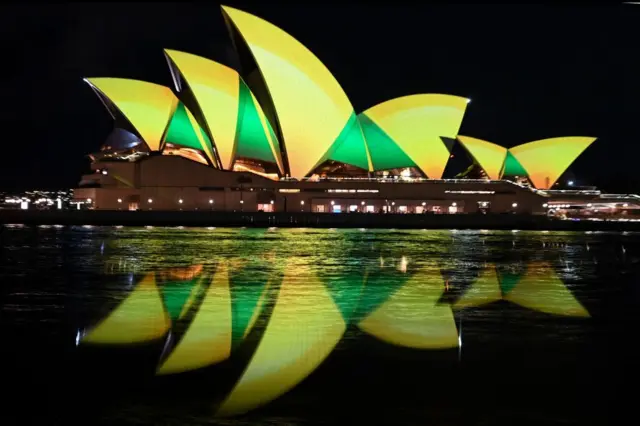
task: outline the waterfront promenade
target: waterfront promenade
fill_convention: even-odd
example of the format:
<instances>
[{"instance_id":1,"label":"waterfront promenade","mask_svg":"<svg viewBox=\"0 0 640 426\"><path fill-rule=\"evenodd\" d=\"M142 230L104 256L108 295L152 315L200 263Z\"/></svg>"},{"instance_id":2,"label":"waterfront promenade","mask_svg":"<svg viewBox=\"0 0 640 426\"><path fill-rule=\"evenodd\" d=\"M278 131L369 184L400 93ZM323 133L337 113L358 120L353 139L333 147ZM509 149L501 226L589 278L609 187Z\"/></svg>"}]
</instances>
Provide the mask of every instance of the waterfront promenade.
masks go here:
<instances>
[{"instance_id":1,"label":"waterfront promenade","mask_svg":"<svg viewBox=\"0 0 640 426\"><path fill-rule=\"evenodd\" d=\"M529 230L640 231L640 222L598 221L577 221L552 219L542 216L503 214L485 214L429 215L407 214L373 214L351 213L334 214L301 212L297 213L285 212L272 213L256 212L169 211L144 211L66 210L61 211L51 210L0 210L0 224L48 225L143 226L183 226L204 227L208 226L231 227L304 227L331 228L387 228L410 229L466 229Z\"/></svg>"}]
</instances>

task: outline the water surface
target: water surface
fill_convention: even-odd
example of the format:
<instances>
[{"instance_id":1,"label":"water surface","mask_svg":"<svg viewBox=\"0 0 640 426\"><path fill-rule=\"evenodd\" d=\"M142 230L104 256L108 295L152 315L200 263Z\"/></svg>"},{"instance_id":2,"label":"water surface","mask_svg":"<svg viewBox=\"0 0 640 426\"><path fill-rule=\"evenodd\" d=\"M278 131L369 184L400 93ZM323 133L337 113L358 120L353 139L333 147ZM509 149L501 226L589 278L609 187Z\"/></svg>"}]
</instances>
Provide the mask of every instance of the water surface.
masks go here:
<instances>
[{"instance_id":1,"label":"water surface","mask_svg":"<svg viewBox=\"0 0 640 426\"><path fill-rule=\"evenodd\" d=\"M8 390L2 416L7 423L67 424L80 419L85 424L324 424L347 423L392 424L583 424L596 420L609 423L632 405L635 393L624 390L637 378L635 340L640 278L640 235L628 233L270 229L45 227L32 228L15 225L0 229L0 272L3 387Z\"/></svg>"}]
</instances>

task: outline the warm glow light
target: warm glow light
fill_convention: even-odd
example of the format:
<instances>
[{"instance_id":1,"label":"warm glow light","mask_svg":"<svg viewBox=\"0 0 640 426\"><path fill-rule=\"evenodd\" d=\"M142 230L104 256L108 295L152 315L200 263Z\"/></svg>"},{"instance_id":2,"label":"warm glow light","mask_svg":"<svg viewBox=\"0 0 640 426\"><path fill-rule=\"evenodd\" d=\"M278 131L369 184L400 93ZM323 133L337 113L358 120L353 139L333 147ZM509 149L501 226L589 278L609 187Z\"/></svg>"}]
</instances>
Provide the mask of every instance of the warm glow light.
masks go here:
<instances>
[{"instance_id":1,"label":"warm glow light","mask_svg":"<svg viewBox=\"0 0 640 426\"><path fill-rule=\"evenodd\" d=\"M117 201L118 203L122 203L122 199L120 198L118 198Z\"/></svg>"},{"instance_id":2,"label":"warm glow light","mask_svg":"<svg viewBox=\"0 0 640 426\"><path fill-rule=\"evenodd\" d=\"M148 200L148 203L152 203L153 201L150 197Z\"/></svg>"}]
</instances>

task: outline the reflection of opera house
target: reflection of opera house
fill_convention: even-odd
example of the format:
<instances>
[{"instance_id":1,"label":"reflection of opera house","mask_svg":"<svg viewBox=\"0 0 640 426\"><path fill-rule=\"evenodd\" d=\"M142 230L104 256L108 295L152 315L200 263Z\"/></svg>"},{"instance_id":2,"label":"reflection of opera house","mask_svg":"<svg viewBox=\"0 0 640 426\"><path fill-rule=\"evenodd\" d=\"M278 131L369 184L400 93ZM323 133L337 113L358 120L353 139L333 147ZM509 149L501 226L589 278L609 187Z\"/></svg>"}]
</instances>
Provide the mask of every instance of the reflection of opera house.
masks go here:
<instances>
[{"instance_id":1,"label":"reflection of opera house","mask_svg":"<svg viewBox=\"0 0 640 426\"><path fill-rule=\"evenodd\" d=\"M89 208L113 210L175 210L442 213L506 212L544 214L558 206L574 205L626 212L640 206L640 197L603 197L598 191L557 191L559 179L575 159L596 140L591 137L560 137L526 143L509 149L458 133L470 100L456 96L437 94L416 94L386 101L357 114L337 81L320 60L295 39L268 22L244 12L224 6L225 19L241 64L241 73L205 58L174 50L165 50L175 89L140 81L115 78L90 78L86 80L115 119L115 129L99 152L92 155L92 174L85 175L75 193L76 201Z\"/></svg>"},{"instance_id":2,"label":"reflection of opera house","mask_svg":"<svg viewBox=\"0 0 640 426\"><path fill-rule=\"evenodd\" d=\"M273 401L294 388L323 363L345 336L348 327L353 326L383 343L413 350L436 350L461 349L462 326L456 326L456 318L463 309L484 309L495 303L506 303L556 318L590 318L589 312L572 293L552 266L545 262L533 261L512 270L516 263L486 264L482 270L462 272L460 276L475 276L452 301L444 301L445 290L443 275L436 265L426 264L407 273L406 267L389 267L396 259L382 258L378 269L371 267L363 274L320 276L315 268L294 258L269 258L271 267L260 265L267 273L256 280L255 271L234 257L222 259L213 270L200 264L146 273L110 313L78 334L78 343L96 346L126 346L161 342L162 352L157 359L156 375L171 375L220 366L222 372L230 359L245 358L242 372L234 377L231 392L215 402L216 414L222 416L242 414Z\"/></svg>"}]
</instances>

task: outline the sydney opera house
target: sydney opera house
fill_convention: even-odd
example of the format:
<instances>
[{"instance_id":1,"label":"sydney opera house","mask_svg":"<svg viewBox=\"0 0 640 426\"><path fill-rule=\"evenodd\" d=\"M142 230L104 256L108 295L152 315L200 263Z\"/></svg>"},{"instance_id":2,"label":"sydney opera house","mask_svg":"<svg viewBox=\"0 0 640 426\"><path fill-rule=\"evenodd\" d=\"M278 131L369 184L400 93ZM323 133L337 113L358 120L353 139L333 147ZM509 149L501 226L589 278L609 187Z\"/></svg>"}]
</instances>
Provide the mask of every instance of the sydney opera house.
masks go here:
<instances>
[{"instance_id":1,"label":"sydney opera house","mask_svg":"<svg viewBox=\"0 0 640 426\"><path fill-rule=\"evenodd\" d=\"M337 80L314 54L290 35L263 19L230 7L221 8L240 64L239 71L200 56L174 50L164 50L173 82L172 88L149 82L117 78L89 78L85 80L114 119L114 129L98 153L91 154L91 173L83 177L74 195L79 207L109 210L186 210L342 213L346 212L429 213L474 213L478 212L546 214L575 206L603 211L640 208L639 196L608 196L596 190L559 189L564 172L597 138L584 136L554 137L508 148L459 133L470 99L444 94L413 94L386 101L357 113ZM466 159L469 163L457 173L451 172L453 160Z\"/></svg>"}]
</instances>

